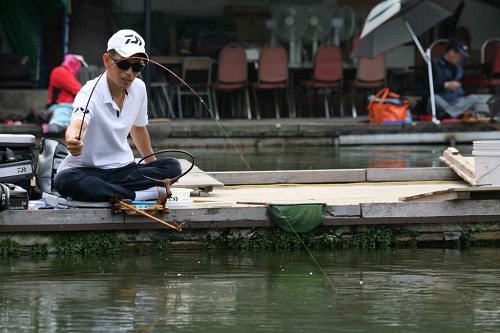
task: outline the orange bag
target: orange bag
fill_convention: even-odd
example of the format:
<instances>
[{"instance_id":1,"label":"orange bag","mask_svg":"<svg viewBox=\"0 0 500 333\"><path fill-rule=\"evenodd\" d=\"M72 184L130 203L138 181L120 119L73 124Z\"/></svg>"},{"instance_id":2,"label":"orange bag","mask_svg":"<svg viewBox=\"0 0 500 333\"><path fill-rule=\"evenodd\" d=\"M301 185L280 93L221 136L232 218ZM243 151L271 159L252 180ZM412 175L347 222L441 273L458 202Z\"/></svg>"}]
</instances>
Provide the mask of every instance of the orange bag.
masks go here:
<instances>
[{"instance_id":1,"label":"orange bag","mask_svg":"<svg viewBox=\"0 0 500 333\"><path fill-rule=\"evenodd\" d=\"M400 122L404 122L407 117L407 113L410 105L408 100L401 98L399 94L392 92L386 87L381 90L376 94L371 97L367 107L370 120L371 123Z\"/></svg>"}]
</instances>

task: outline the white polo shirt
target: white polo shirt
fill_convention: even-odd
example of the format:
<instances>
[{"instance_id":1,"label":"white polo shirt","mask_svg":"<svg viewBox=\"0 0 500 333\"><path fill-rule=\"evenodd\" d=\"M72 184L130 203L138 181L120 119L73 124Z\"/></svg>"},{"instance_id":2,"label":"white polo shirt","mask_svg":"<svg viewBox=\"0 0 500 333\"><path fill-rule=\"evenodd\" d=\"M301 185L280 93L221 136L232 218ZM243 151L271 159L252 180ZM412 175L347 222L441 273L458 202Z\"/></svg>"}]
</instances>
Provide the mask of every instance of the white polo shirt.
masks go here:
<instances>
[{"instance_id":1,"label":"white polo shirt","mask_svg":"<svg viewBox=\"0 0 500 333\"><path fill-rule=\"evenodd\" d=\"M82 138L84 145L81 156L74 156L69 154L59 166L58 171L68 168L79 167L94 167L106 169L121 167L134 161L133 153L128 141L128 135L133 125L144 127L148 124L146 88L144 82L136 77L131 86L127 89L121 113L111 95L106 72L97 83L98 78L89 81L84 85L75 98L72 119L83 119L85 108L88 102L88 112L85 116L84 121L87 126ZM95 89L89 101L89 97L95 85Z\"/></svg>"}]
</instances>

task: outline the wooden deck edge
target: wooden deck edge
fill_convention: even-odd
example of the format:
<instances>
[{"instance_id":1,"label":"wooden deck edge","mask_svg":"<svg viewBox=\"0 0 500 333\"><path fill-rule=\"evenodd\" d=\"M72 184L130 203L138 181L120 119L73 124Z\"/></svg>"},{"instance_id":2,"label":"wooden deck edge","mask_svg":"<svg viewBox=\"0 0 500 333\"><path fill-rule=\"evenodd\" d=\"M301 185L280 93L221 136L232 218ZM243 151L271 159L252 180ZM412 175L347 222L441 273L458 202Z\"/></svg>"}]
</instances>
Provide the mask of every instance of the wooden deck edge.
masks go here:
<instances>
[{"instance_id":1,"label":"wooden deck edge","mask_svg":"<svg viewBox=\"0 0 500 333\"><path fill-rule=\"evenodd\" d=\"M360 204L361 208L361 216L368 218L382 218L386 217L405 218L418 218L422 217L433 218L441 216L469 216L500 215L500 200L457 200L455 201L447 201L437 202L431 201L419 202L421 201L413 202L381 203L364 203Z\"/></svg>"},{"instance_id":2,"label":"wooden deck edge","mask_svg":"<svg viewBox=\"0 0 500 333\"><path fill-rule=\"evenodd\" d=\"M146 221L138 222L114 223L86 224L77 223L71 224L18 225L3 225L0 229L0 236L2 233L23 232L57 232L80 231L145 231L162 230L166 232L182 235L183 231L193 230L259 228L272 228L277 226L267 219L262 220L214 221L189 221L183 224L181 232L166 228L160 224ZM462 217L460 216L453 216L398 218L393 217L379 218L349 217L330 217L325 219L322 224L323 227L341 227L354 228L360 226L368 227L379 226L404 228L410 228L411 226L426 225L430 229L440 231L448 231L463 227L470 224L482 224L487 223L492 225L490 229L500 231L500 214L498 215L478 215Z\"/></svg>"},{"instance_id":3,"label":"wooden deck edge","mask_svg":"<svg viewBox=\"0 0 500 333\"><path fill-rule=\"evenodd\" d=\"M207 172L208 175L218 180L226 185L243 185L266 184L272 184L303 183L307 184L320 183L337 183L364 182L366 179L365 169L331 169L329 170L299 170L277 171L235 171L213 172Z\"/></svg>"},{"instance_id":4,"label":"wooden deck edge","mask_svg":"<svg viewBox=\"0 0 500 333\"><path fill-rule=\"evenodd\" d=\"M207 172L208 175L216 179L226 185L244 185L265 184L308 183L312 184L319 183L343 183L366 182L395 181L425 181L457 180L461 179L448 167L426 167L421 168L379 168L357 169L339 169L317 170L299 170L277 171L233 171Z\"/></svg>"},{"instance_id":5,"label":"wooden deck edge","mask_svg":"<svg viewBox=\"0 0 500 333\"><path fill-rule=\"evenodd\" d=\"M340 134L338 137L339 146L356 145L396 144L429 144L457 142L472 142L476 140L496 140L500 139L500 131L492 131L486 132L482 131L478 132L442 131L444 132L430 132L408 133L385 133L369 134L369 133L361 135L355 134Z\"/></svg>"},{"instance_id":6,"label":"wooden deck edge","mask_svg":"<svg viewBox=\"0 0 500 333\"><path fill-rule=\"evenodd\" d=\"M404 203L377 203L354 205L331 205L327 207L328 212L323 223L326 226L389 225L429 223L445 223L496 222L500 223L500 200L468 200L459 202L426 202ZM165 229L164 225L140 216L113 215L109 209L69 209L65 210L17 211L5 211L0 214L0 232L25 231L58 231L81 230L134 230ZM265 206L246 207L179 209L173 210L161 219L170 222L184 222L183 229L236 228L263 227L273 227L272 222L268 219Z\"/></svg>"}]
</instances>

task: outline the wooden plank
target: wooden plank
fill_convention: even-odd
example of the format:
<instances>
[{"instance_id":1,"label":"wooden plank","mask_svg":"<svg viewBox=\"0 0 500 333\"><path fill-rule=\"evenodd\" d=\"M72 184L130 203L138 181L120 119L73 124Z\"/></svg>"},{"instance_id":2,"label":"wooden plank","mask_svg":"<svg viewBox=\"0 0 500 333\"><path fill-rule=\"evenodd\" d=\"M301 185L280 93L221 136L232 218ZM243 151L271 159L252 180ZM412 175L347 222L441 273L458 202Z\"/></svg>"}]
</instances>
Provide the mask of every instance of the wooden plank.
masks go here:
<instances>
[{"instance_id":1,"label":"wooden plank","mask_svg":"<svg viewBox=\"0 0 500 333\"><path fill-rule=\"evenodd\" d=\"M500 215L500 200L466 200L464 201L423 202L377 203L361 203L361 217L366 218L401 217L407 217L409 218L424 217L454 216L461 217L475 215L479 216L492 215Z\"/></svg>"},{"instance_id":2,"label":"wooden plank","mask_svg":"<svg viewBox=\"0 0 500 333\"><path fill-rule=\"evenodd\" d=\"M426 167L422 168L377 168L359 169L303 170L265 171L235 171L213 172L206 173L227 185L256 184L275 184L296 183L294 184L341 183L370 182L395 181L419 181L454 180L461 179L448 167Z\"/></svg>"},{"instance_id":3,"label":"wooden plank","mask_svg":"<svg viewBox=\"0 0 500 333\"><path fill-rule=\"evenodd\" d=\"M474 200L485 199L500 199L500 187L496 186L489 186L485 187L456 188L436 191L410 196L400 198L400 201L434 201L459 200L465 200L470 199Z\"/></svg>"},{"instance_id":4,"label":"wooden plank","mask_svg":"<svg viewBox=\"0 0 500 333\"><path fill-rule=\"evenodd\" d=\"M443 152L443 156L440 157L440 160L449 166L453 170L462 178L474 187L476 185L475 176L474 160L473 157L466 157L462 156L456 148L450 147Z\"/></svg>"},{"instance_id":5,"label":"wooden plank","mask_svg":"<svg viewBox=\"0 0 500 333\"><path fill-rule=\"evenodd\" d=\"M464 199L469 199L469 196L465 193L461 193L446 191L437 191L439 192L434 192L421 194L413 196L400 198L401 201L409 202L410 201L414 202L421 201L444 201Z\"/></svg>"},{"instance_id":6,"label":"wooden plank","mask_svg":"<svg viewBox=\"0 0 500 333\"><path fill-rule=\"evenodd\" d=\"M449 167L432 167L430 168L370 168L366 169L366 181L371 182L394 181L421 181L444 180L456 180L459 178Z\"/></svg>"},{"instance_id":7,"label":"wooden plank","mask_svg":"<svg viewBox=\"0 0 500 333\"><path fill-rule=\"evenodd\" d=\"M244 171L208 172L207 174L217 179L226 185L259 184L296 184L337 183L366 182L365 169L333 169L331 170L299 170L277 171Z\"/></svg>"}]
</instances>

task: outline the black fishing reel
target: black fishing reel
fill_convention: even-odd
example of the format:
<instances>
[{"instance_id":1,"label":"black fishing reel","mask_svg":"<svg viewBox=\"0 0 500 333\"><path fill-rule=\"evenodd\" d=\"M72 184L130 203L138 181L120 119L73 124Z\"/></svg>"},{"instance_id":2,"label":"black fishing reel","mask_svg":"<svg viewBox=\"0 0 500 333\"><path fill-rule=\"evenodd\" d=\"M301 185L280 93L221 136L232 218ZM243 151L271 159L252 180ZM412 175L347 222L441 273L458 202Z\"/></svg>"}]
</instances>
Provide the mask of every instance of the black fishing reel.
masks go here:
<instances>
[{"instance_id":1,"label":"black fishing reel","mask_svg":"<svg viewBox=\"0 0 500 333\"><path fill-rule=\"evenodd\" d=\"M0 183L0 211L2 211L7 210L9 206L10 190L8 186L2 183Z\"/></svg>"}]
</instances>

